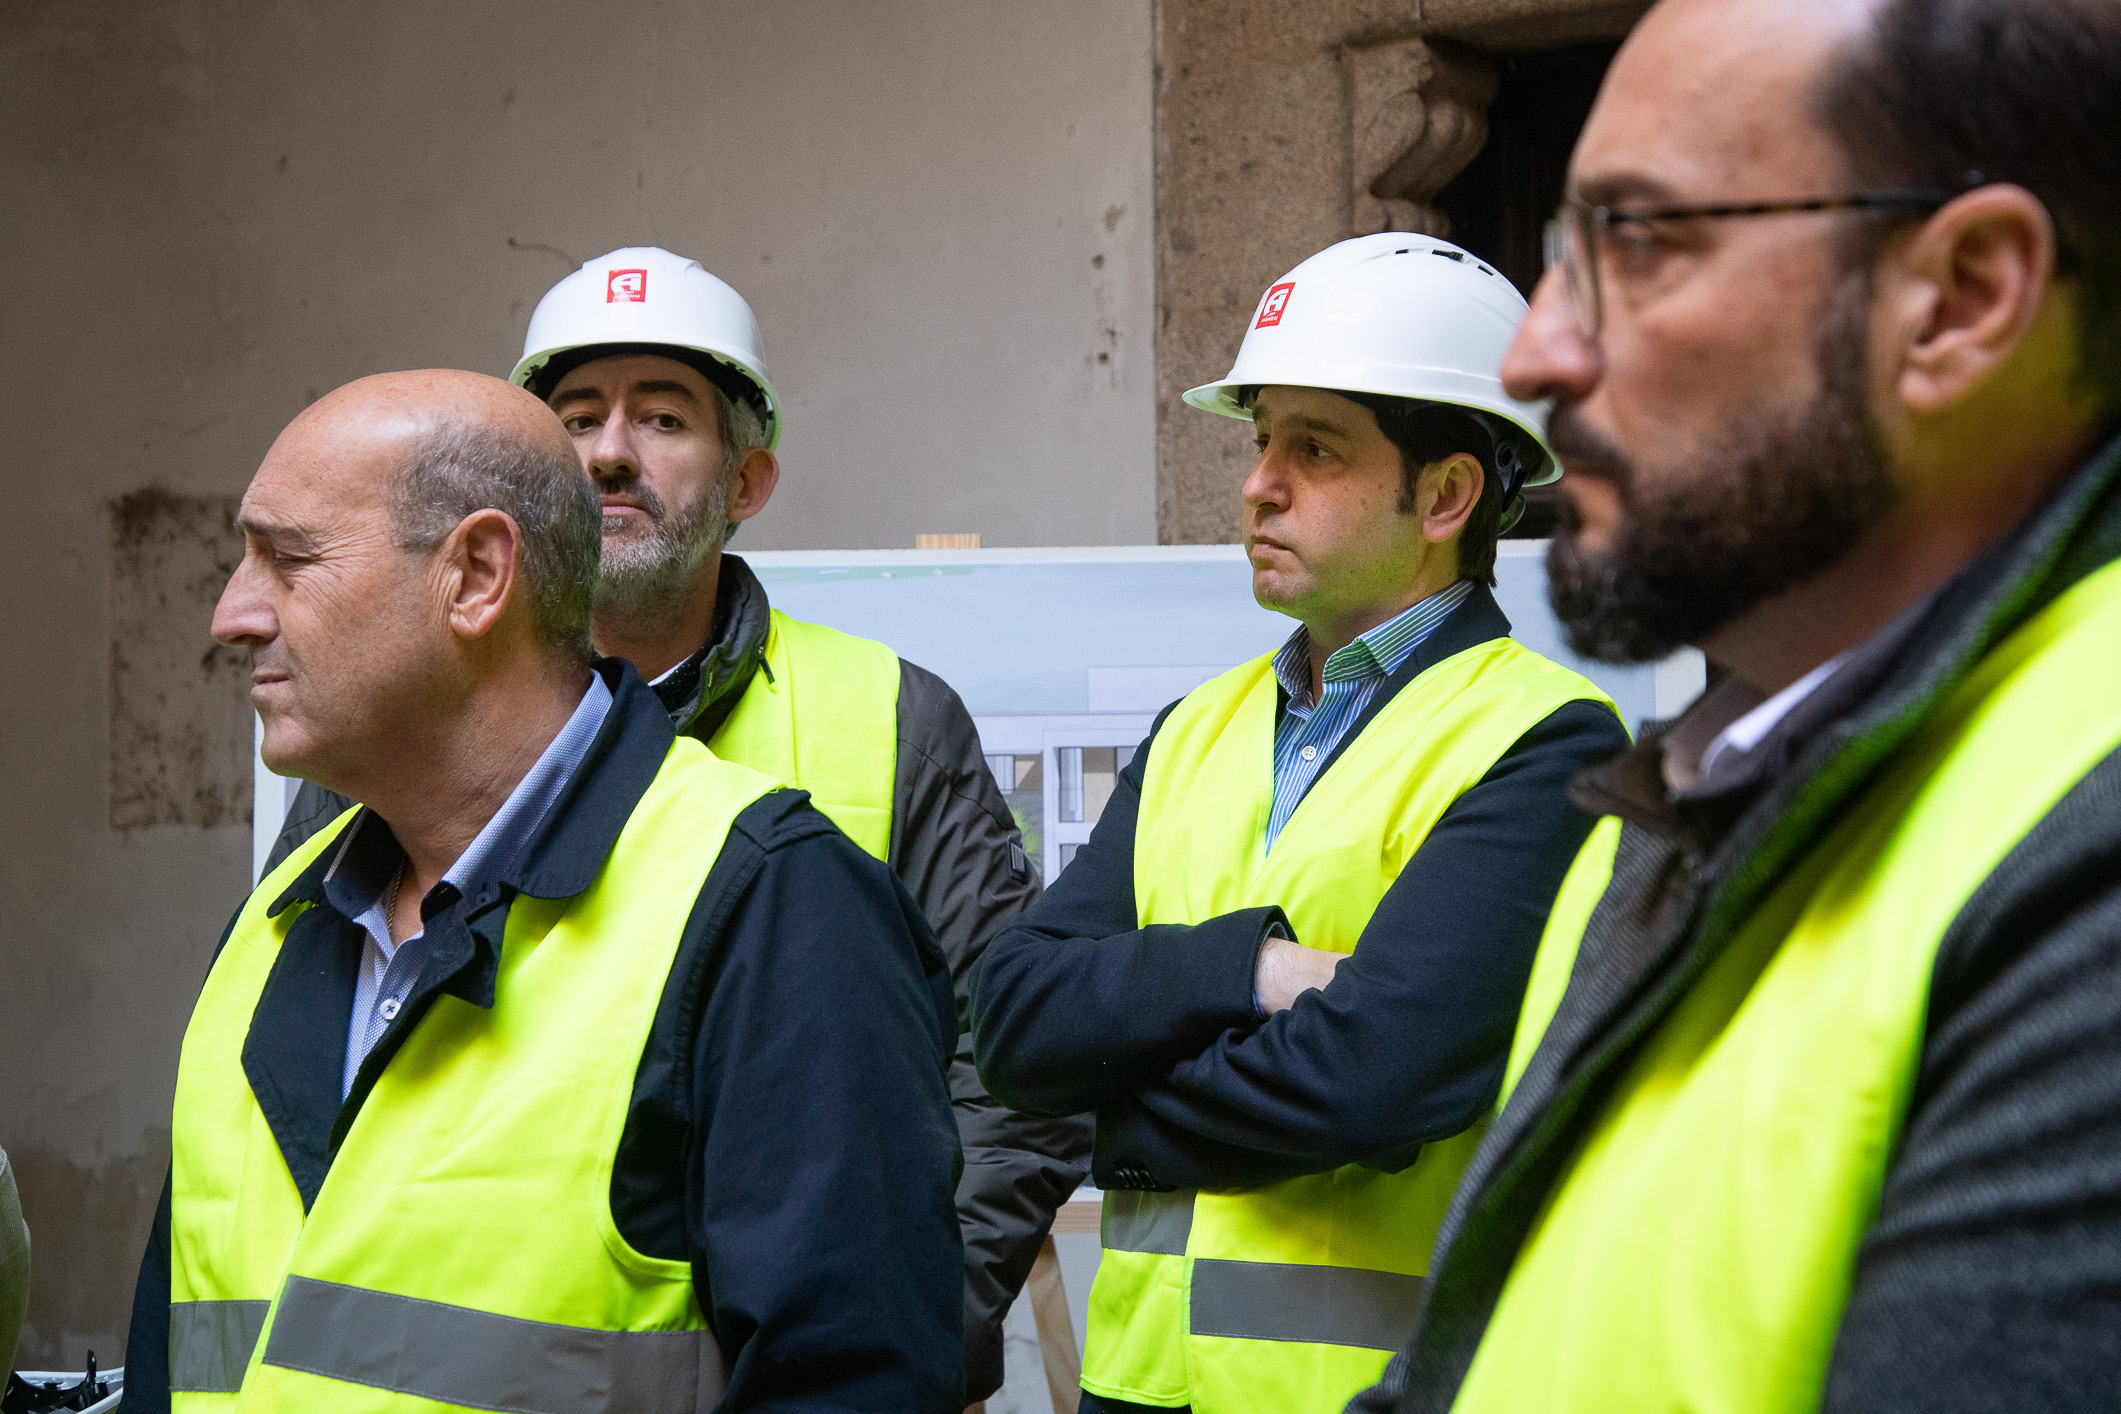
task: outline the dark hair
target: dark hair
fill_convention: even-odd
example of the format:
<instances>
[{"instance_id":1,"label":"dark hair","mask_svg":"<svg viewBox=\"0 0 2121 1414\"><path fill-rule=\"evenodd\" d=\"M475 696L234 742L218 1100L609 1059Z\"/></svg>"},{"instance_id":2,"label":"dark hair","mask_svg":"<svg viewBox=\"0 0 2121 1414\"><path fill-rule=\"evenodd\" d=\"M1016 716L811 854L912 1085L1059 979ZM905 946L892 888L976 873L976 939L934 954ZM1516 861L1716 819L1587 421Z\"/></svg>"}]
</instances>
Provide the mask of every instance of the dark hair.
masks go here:
<instances>
[{"instance_id":1,"label":"dark hair","mask_svg":"<svg viewBox=\"0 0 2121 1414\"><path fill-rule=\"evenodd\" d=\"M1511 461L1519 468L1534 466L1545 455L1535 448L1525 451L1530 438L1501 431L1495 420L1455 405L1359 392L1343 392L1339 395L1371 410L1381 431L1400 451L1403 478L1397 507L1403 513L1412 511L1417 503L1419 477L1426 467L1463 452L1478 458L1483 472L1482 490L1457 539L1459 578L1494 586L1496 549L1511 501L1521 506L1521 497L1506 492L1505 479L1522 483L1523 470L1508 479L1498 462Z\"/></svg>"},{"instance_id":2,"label":"dark hair","mask_svg":"<svg viewBox=\"0 0 2121 1414\"><path fill-rule=\"evenodd\" d=\"M763 446L770 414L760 389L746 376L710 354L676 345L652 343L615 343L579 347L556 354L526 380L524 387L546 402L567 374L587 363L615 357L650 355L672 359L697 371L709 385L719 418L719 432L730 467L753 446Z\"/></svg>"},{"instance_id":3,"label":"dark hair","mask_svg":"<svg viewBox=\"0 0 2121 1414\"><path fill-rule=\"evenodd\" d=\"M2035 195L2053 216L2058 242L2056 276L2078 284L2079 380L2109 417L2121 411L2121 7L2112 0L1884 0L1865 34L1828 64L1815 95L1815 119L1840 142L1856 186L1929 186L1953 191L1980 180L2016 183ZM1870 264L1902 219L1880 218L1857 227L1865 246L1854 254Z\"/></svg>"},{"instance_id":4,"label":"dark hair","mask_svg":"<svg viewBox=\"0 0 2121 1414\"><path fill-rule=\"evenodd\" d=\"M451 422L424 433L393 487L390 499L391 522L404 549L425 552L440 544L466 516L483 509L498 509L513 518L523 535L521 570L539 640L562 656L586 661L592 654L590 619L601 550L600 499L571 448L524 436L513 429Z\"/></svg>"}]
</instances>

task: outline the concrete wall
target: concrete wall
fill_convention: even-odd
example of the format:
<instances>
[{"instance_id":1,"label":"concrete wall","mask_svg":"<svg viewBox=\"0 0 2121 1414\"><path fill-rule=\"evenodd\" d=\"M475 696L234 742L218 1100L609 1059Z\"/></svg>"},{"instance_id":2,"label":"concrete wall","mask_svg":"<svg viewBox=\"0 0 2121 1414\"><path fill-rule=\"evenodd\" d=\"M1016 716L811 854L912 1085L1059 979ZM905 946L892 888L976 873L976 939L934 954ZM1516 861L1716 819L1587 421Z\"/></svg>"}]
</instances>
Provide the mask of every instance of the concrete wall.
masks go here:
<instances>
[{"instance_id":1,"label":"concrete wall","mask_svg":"<svg viewBox=\"0 0 2121 1414\"><path fill-rule=\"evenodd\" d=\"M15 1159L36 1244L34 1297L19 1364L77 1366L87 1345L118 1360L133 1268L167 1158L167 1109L181 1027L219 928L245 887L249 848L239 806L243 676L209 649L206 620L231 548L226 512L278 428L321 390L376 369L445 365L506 371L535 299L574 263L624 243L657 243L695 254L753 300L789 415L781 490L741 543L762 547L910 546L917 531L981 531L989 544L1135 543L1155 538L1151 364L1151 0L727 0L687 5L491 0L353 6L256 0L30 0L0 25L0 225L11 289L0 310L16 413L0 454L0 583L12 748L0 760L0 1141Z\"/></svg>"}]
</instances>

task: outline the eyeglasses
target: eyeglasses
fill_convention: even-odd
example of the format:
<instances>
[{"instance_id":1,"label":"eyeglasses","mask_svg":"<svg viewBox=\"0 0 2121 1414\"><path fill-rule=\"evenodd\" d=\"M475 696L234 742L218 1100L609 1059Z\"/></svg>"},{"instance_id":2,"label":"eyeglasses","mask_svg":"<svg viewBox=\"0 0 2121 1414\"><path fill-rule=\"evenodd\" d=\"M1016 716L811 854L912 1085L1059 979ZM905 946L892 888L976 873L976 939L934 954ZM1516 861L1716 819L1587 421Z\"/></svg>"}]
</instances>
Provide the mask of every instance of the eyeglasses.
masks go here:
<instances>
[{"instance_id":1,"label":"eyeglasses","mask_svg":"<svg viewBox=\"0 0 2121 1414\"><path fill-rule=\"evenodd\" d=\"M1661 221L1737 218L1777 214L1905 207L1940 207L1961 193L1937 188L1908 188L1756 203L1598 207L1566 200L1544 229L1544 252L1547 269L1560 266L1580 331L1586 340L1596 340L1602 328L1603 294L1601 271L1614 227ZM1977 174L1969 174L1969 186L1981 184Z\"/></svg>"}]
</instances>

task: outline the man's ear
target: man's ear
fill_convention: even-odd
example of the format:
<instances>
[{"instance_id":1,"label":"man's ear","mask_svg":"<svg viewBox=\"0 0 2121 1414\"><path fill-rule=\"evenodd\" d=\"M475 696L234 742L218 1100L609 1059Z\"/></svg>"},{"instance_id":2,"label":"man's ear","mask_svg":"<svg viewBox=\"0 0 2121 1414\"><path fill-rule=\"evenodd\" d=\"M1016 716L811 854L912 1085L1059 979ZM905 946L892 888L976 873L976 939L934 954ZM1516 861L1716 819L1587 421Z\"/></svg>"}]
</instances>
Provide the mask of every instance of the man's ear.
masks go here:
<instances>
[{"instance_id":1,"label":"man's ear","mask_svg":"<svg viewBox=\"0 0 2121 1414\"><path fill-rule=\"evenodd\" d=\"M444 542L438 558L444 595L444 607L451 630L462 639L477 639L489 633L505 613L518 583L523 536L516 522L503 511L489 508L477 511L465 517Z\"/></svg>"},{"instance_id":2,"label":"man's ear","mask_svg":"<svg viewBox=\"0 0 2121 1414\"><path fill-rule=\"evenodd\" d=\"M2055 232L2046 206L2021 186L1997 184L1977 188L1947 203L1885 262L1878 294L1898 352L1897 398L1916 417L1937 412L1955 405L2012 356L2039 315L2055 265Z\"/></svg>"},{"instance_id":3,"label":"man's ear","mask_svg":"<svg viewBox=\"0 0 2121 1414\"><path fill-rule=\"evenodd\" d=\"M1477 505L1483 488L1485 474L1479 459L1468 453L1457 453L1441 459L1424 468L1420 476L1416 509L1422 520L1422 535L1431 543L1442 543L1459 534Z\"/></svg>"},{"instance_id":4,"label":"man's ear","mask_svg":"<svg viewBox=\"0 0 2121 1414\"><path fill-rule=\"evenodd\" d=\"M726 518L732 522L741 522L754 516L765 507L777 483L779 469L776 455L765 447L752 447L730 474L726 506Z\"/></svg>"}]
</instances>

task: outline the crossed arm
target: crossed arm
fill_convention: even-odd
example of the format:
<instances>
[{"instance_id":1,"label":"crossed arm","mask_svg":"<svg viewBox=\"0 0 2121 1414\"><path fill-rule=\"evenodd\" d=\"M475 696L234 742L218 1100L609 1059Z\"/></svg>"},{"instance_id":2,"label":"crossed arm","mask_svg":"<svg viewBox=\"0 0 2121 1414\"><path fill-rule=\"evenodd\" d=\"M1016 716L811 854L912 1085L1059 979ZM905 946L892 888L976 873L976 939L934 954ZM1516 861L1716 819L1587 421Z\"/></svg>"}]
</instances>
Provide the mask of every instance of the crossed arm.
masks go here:
<instances>
[{"instance_id":1,"label":"crossed arm","mask_svg":"<svg viewBox=\"0 0 2121 1414\"><path fill-rule=\"evenodd\" d=\"M1093 1175L1102 1186L1146 1175L1154 1187L1241 1187L1359 1162L1395 1169L1412 1162L1421 1144L1465 1129L1492 1105L1539 933L1555 891L1592 821L1566 799L1568 779L1625 747L1625 735L1608 709L1573 702L1532 729L1444 815L1380 904L1353 954L1343 959L1273 939L1289 923L1274 906L1244 910L1190 925L1136 926L1132 841L1142 776L1154 734L1124 772L1092 838L1037 905L990 946L972 986L975 1043L985 1084L1003 1101L1030 1113L1098 1112Z\"/></svg>"}]
</instances>

